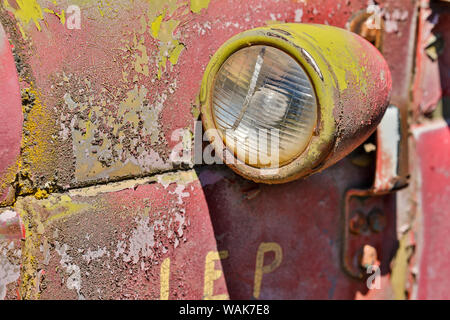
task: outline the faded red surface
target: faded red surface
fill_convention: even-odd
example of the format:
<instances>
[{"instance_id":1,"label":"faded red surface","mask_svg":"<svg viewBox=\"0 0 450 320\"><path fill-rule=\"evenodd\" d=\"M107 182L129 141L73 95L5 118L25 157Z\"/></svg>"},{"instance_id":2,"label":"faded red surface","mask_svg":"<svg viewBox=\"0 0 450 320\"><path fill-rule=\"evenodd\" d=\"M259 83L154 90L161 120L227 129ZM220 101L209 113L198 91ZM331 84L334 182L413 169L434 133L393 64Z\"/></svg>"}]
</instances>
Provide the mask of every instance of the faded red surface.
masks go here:
<instances>
[{"instance_id":1,"label":"faded red surface","mask_svg":"<svg viewBox=\"0 0 450 320\"><path fill-rule=\"evenodd\" d=\"M420 181L419 207L421 208L421 214L419 218L421 222L418 241L419 256L418 261L418 286L417 299L450 299L450 282L447 272L450 261L450 239L449 234L450 224L450 127L445 123L439 122L434 124L419 126L414 129L417 147L416 151Z\"/></svg>"},{"instance_id":2,"label":"faded red surface","mask_svg":"<svg viewBox=\"0 0 450 320\"><path fill-rule=\"evenodd\" d=\"M161 266L164 260L170 259L168 299L204 299L204 280L212 277L206 275L206 258L209 252L217 252L216 242L204 195L201 189L200 182L197 180L183 186L182 202L176 189L180 185L172 184L164 186L158 183L144 184L128 189L97 194L58 195L40 201L30 198L18 202L17 208L23 217L32 214L34 221L43 228L38 231L31 226L29 230L34 233L27 240L33 249L22 252L24 273L37 279L37 286L31 286L22 278L27 291L21 290L22 299L117 299L161 299L161 283L165 281L162 275ZM220 262L215 260L214 268L220 274L213 282L214 294L227 295L227 289ZM36 265L27 259L31 256L35 257Z\"/></svg>"},{"instance_id":3,"label":"faded red surface","mask_svg":"<svg viewBox=\"0 0 450 320\"><path fill-rule=\"evenodd\" d=\"M205 255L212 250L226 250L230 255L222 261L224 276L214 282L215 294L229 293L232 299L251 299L253 294L257 252L261 243L274 242L282 248L283 256L279 267L262 277L260 299L352 299L368 292L365 282L352 280L343 273L340 264L340 252L342 241L342 203L345 191L351 188L370 188L373 176L373 160L355 161L359 154L348 157L329 169L308 179L277 186L258 185L240 178L225 167L198 168L199 180L188 185L190 196L179 203L175 185L165 186L156 183L140 186L133 190L118 191L96 196L74 196L71 201L93 205L94 209L78 210L49 222L40 238L31 239L37 264L25 272L46 285L26 290L32 299L41 290L41 298L77 298L77 292L60 283L70 277L61 265L62 256L55 248L65 243L72 248L68 253L81 270L82 293L85 298L140 298L159 299L160 265L164 258L171 257L170 298L201 299L203 294ZM344 27L351 15L367 6L367 0L284 1L240 0L224 1L216 0L198 15L187 13L176 31L185 47L178 62L157 80L154 59L150 64L150 76L138 75L136 84L131 73L128 83L119 85L122 72L131 61L126 46L133 42L133 33L140 29L139 19L144 11L144 1L135 1L135 7L122 11L113 19L100 17L96 7L85 8L82 12L94 19L83 19L82 30L67 30L54 14L44 13L45 21L40 32L32 24L29 30L30 42L20 50L30 68L35 87L41 92L42 108L51 121L45 131L55 130L57 138L63 127L71 123L71 118L61 121L62 117L78 115L78 110L69 113L63 97L68 92L77 103L95 94L93 106L100 105L100 99L112 99L101 109L124 128L128 123L116 109L126 93L137 84L148 89L147 100L153 101L164 93L168 96L155 122L157 142L151 146L165 159L174 143L169 140L174 129L191 127L195 119L192 113L204 69L215 50L230 37L241 31L267 24L268 19L283 22L300 22L321 23ZM389 19L399 29L386 32L383 51L391 70L393 83L393 96L400 100L408 99L413 56L415 2L390 0L382 2L381 7L391 14L396 10L401 10L402 19ZM54 156L54 162L30 168L36 186L43 186L58 173L58 187L65 189L80 185L124 179L171 169L151 161L146 169L126 173L79 175L75 179L74 154L80 141L68 140L61 144L56 138L45 154ZM149 224L161 219L170 219L174 210L184 209L190 223L183 233L187 240L176 247L161 229L157 229L158 242L170 249L164 253L157 242L153 258L142 258L137 265L113 258L119 241L128 240L136 226L136 217L150 217ZM22 199L22 215L34 217L37 212L43 223L61 213L61 209L47 207L62 204L61 195L55 195L46 200ZM386 239L375 238L373 243L379 249L383 275L386 280L395 242L391 235L396 226L390 222ZM97 250L106 247L111 254L89 263L82 257L88 249ZM394 220L395 198L386 196L380 203L390 218ZM158 42L146 35L145 46L151 56L158 48ZM51 243L49 261L39 249L45 239ZM149 150L148 136L136 135L137 143ZM355 253L368 235L351 242ZM94 145L89 144L80 149L84 155L94 149ZM269 253L264 256L264 265L270 265L274 256ZM98 118L91 123L103 130L106 126ZM176 89L170 92L167 87L176 80ZM383 281L383 289L389 290L389 281ZM124 166L125 159L116 159L119 166ZM89 160L97 161L97 155L91 154ZM90 80L91 88L86 87L85 80ZM25 88L30 84L24 80L21 85ZM145 262L144 272L140 265L141 260Z\"/></svg>"},{"instance_id":4,"label":"faded red surface","mask_svg":"<svg viewBox=\"0 0 450 320\"><path fill-rule=\"evenodd\" d=\"M141 18L150 19L145 15L149 4L144 1L135 1L131 7L127 1L117 1L111 6L120 8L117 12L100 15L97 6L81 6L82 26L80 30L69 30L61 22L56 15L44 12L40 32L31 22L26 29L31 43L21 44L18 53L31 72L22 84L24 88L30 86L30 81L34 81L33 85L41 94L42 109L47 118L48 132L54 132L51 138L36 136L37 140L49 140L46 152L48 158L40 160L31 159L30 173L32 181L40 188L47 182L55 183L63 189L103 181L116 180L126 176L133 176L167 170L177 165L168 160L171 148L179 141L172 141L171 137L174 130L193 127L194 116L192 112L204 70L212 54L228 39L237 33L273 22L298 22L328 24L343 28L354 13L367 8L367 0L327 0L310 2L294 1L217 1L210 2L208 8L197 15L189 11L188 1L171 16L165 17L166 21L181 21L173 34L184 46L177 64L172 66L169 62L160 79L156 79L158 53L160 42L147 33L141 34ZM386 33L383 50L392 73L393 95L405 97L407 93L405 84L409 82L409 66L415 6L408 0L396 1L390 0L381 2L380 7L392 17L395 11L401 12L402 18L389 18L398 28ZM121 169L133 155L137 157L137 151L126 144L120 148L125 153L99 165L101 152L93 153L97 147L92 141L67 138L61 140L61 132L70 131L70 126L90 119L90 126L104 137L103 145L111 144L113 148L117 147L120 131L136 137L134 144L145 151L154 151L163 162L150 158L133 171ZM147 88L148 92L145 98L151 104L147 109L152 110L159 97L167 95L154 126L153 138L139 131L126 132L127 121L123 118L127 115L118 113L119 105L134 86ZM139 53L132 41L136 35L138 42L142 35L149 59L149 76L134 71L132 55ZM69 108L64 100L66 93L87 113L81 121L78 114ZM69 1L62 1L57 5L44 1L39 1L42 7L47 6L58 13L69 5ZM111 136L113 121L122 127L115 137ZM79 170L84 164L98 168L89 170ZM72 137L79 131L84 134L84 130L75 128L71 131ZM128 73L126 82L122 81L124 71ZM86 159L77 159L82 153ZM8 19L14 20L8 11Z\"/></svg>"},{"instance_id":5,"label":"faded red surface","mask_svg":"<svg viewBox=\"0 0 450 320\"><path fill-rule=\"evenodd\" d=\"M0 203L7 197L9 187L2 189L3 177L8 169L15 164L19 156L22 133L22 128L23 116L21 106L21 99L18 78L16 68L9 41L0 23L0 115L1 113L0 122Z\"/></svg>"},{"instance_id":6,"label":"faded red surface","mask_svg":"<svg viewBox=\"0 0 450 320\"><path fill-rule=\"evenodd\" d=\"M365 188L370 180L370 172L353 165L347 158L335 166L306 179L278 186L268 185L257 185L225 170L206 170L201 172L199 176L203 186L220 250L229 250L230 258L222 261L229 292L232 299L250 299L253 295L254 277L258 247L263 242L275 242L283 249L283 258L279 268L263 276L260 299L354 299L357 292L367 293L365 281L352 280L341 270L340 261L342 234L342 225L341 206L346 189L350 186ZM379 258L382 262L382 274L389 272L389 261L395 249L396 240L391 237L371 237L366 233L351 240L351 253L356 264L358 246L368 241L380 250ZM387 197L384 202L377 202L378 207L391 217L395 217L392 199ZM396 229L391 220L386 228L388 236ZM264 265L270 265L273 260L273 254L266 254ZM381 290L390 290L387 286Z\"/></svg>"}]
</instances>

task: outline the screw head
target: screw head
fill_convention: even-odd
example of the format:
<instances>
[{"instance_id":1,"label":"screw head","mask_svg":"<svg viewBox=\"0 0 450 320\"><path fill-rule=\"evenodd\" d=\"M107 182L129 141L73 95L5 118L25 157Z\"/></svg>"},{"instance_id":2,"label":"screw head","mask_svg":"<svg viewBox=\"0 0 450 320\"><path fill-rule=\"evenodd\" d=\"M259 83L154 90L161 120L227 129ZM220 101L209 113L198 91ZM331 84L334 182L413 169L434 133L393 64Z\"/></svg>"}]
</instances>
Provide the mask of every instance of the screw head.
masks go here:
<instances>
[{"instance_id":1,"label":"screw head","mask_svg":"<svg viewBox=\"0 0 450 320\"><path fill-rule=\"evenodd\" d=\"M386 225L386 217L384 213L380 210L378 209L374 209L369 213L368 218L368 223L370 227L371 230L376 233L380 233L381 232L385 229Z\"/></svg>"},{"instance_id":2,"label":"screw head","mask_svg":"<svg viewBox=\"0 0 450 320\"><path fill-rule=\"evenodd\" d=\"M350 231L354 234L359 234L364 231L367 230L367 221L365 216L363 212L359 211L355 211L357 212L354 212L349 222L349 227Z\"/></svg>"}]
</instances>

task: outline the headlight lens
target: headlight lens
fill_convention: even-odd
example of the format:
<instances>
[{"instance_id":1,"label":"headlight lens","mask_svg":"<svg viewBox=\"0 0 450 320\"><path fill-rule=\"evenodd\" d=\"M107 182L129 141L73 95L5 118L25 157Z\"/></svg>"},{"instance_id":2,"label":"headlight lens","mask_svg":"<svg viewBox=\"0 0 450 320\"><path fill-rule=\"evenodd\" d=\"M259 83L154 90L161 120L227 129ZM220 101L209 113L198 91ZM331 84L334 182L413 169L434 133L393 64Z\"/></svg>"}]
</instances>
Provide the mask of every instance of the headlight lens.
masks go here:
<instances>
[{"instance_id":1,"label":"headlight lens","mask_svg":"<svg viewBox=\"0 0 450 320\"><path fill-rule=\"evenodd\" d=\"M275 168L288 163L298 157L306 148L310 140L317 122L317 102L313 87L306 73L298 62L285 52L270 46L256 45L238 50L225 61L216 75L213 90L212 109L213 117L220 135L229 149L242 161L251 166Z\"/></svg>"}]
</instances>

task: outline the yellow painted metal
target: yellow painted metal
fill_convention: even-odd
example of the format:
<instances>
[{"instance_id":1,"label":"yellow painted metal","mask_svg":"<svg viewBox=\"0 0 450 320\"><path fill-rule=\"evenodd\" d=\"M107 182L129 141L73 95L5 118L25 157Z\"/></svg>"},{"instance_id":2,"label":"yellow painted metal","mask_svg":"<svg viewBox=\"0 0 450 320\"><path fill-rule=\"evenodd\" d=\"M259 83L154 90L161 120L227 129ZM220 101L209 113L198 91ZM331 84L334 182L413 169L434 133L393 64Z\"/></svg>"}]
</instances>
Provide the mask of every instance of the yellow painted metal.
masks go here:
<instances>
[{"instance_id":1,"label":"yellow painted metal","mask_svg":"<svg viewBox=\"0 0 450 320\"><path fill-rule=\"evenodd\" d=\"M233 163L226 163L236 172L254 181L268 183L282 183L309 175L323 163L333 149L336 135L336 125L334 109L338 106L341 92L347 89L350 79L357 82L362 92L367 91L366 70L360 64L361 54L357 55L358 41L354 35L345 30L331 26L308 24L278 24L246 31L233 37L220 47L210 61L205 72L200 93L200 99L203 123L208 137L220 157L225 152L224 158L229 159L234 157L222 142L209 135L207 130L215 128L211 109L212 101L212 92L215 76L221 66L229 56L238 50L247 46L264 44L278 48L289 54L299 62L309 75L317 96L319 117L316 129L307 149L296 159L276 170L250 167L238 159L234 159Z\"/></svg>"}]
</instances>

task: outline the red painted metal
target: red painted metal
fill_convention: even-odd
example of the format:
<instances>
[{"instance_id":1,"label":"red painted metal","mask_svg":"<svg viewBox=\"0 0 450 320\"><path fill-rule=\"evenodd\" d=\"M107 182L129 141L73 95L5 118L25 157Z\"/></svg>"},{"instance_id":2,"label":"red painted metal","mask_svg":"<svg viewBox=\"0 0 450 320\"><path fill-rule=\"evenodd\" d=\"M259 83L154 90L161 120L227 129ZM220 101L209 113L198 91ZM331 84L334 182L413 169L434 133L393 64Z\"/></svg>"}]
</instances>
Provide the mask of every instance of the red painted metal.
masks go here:
<instances>
[{"instance_id":1,"label":"red painted metal","mask_svg":"<svg viewBox=\"0 0 450 320\"><path fill-rule=\"evenodd\" d=\"M45 149L47 156L41 159L24 159L30 162L30 178L37 187L44 188L46 183L55 184L62 189L120 179L125 176L133 176L168 170L179 167L168 159L172 147L178 142L171 139L173 132L181 128L192 128L195 118L192 114L204 70L212 54L228 39L239 32L274 22L300 22L330 24L343 28L355 12L368 9L367 0L325 0L312 2L284 1L282 5L275 1L224 1L212 1L206 9L197 14L189 12L187 1L180 4L180 8L165 18L166 22L180 22L171 36L185 46L176 64L167 63L159 81L156 76L158 70L157 63L163 54L158 52L161 41L153 38L148 33L142 34L142 20L148 24L151 17L146 16L148 3L144 1L137 1L130 7L128 1L117 1L108 8L108 14L102 15L98 6L81 6L81 29L68 29L55 14L44 12L40 32L32 22L25 29L30 42L24 43L20 41L21 33L10 25L18 24L9 12L4 14L12 33L15 29L16 36L13 40L25 67L21 72L30 71L22 83L23 89L32 87L38 91L43 117L41 124L49 128L44 132L38 132L33 140L40 142L36 148L31 140L25 144L25 149L31 149L27 154L33 154L34 149ZM398 28L386 33L384 49L386 59L392 72L393 96L406 96L405 85L411 76L404 60L410 61L409 44L413 35L415 5L408 0L397 1L389 0L380 4L386 13L394 17L394 12L401 11L401 16L388 20ZM156 115L156 119L149 128L150 135L138 129L143 116L130 125L125 114L118 114L121 103L126 110L132 104L129 100L125 103L128 94L135 94L134 87L147 89L142 99L143 109L152 110ZM149 75L135 67L145 57L139 44L141 40L148 57ZM121 147L116 146L127 129L127 135L136 136L134 144L124 140ZM84 125L88 121L91 132L102 137L101 143L96 137L87 138ZM51 10L58 13L68 8L48 4ZM150 154L142 160L138 155L138 149ZM121 130L114 129L114 123L119 126ZM110 145L112 150L101 150ZM42 1L42 7L47 6L46 2ZM136 167L129 169L132 162Z\"/></svg>"},{"instance_id":2,"label":"red painted metal","mask_svg":"<svg viewBox=\"0 0 450 320\"><path fill-rule=\"evenodd\" d=\"M376 165L374 178L372 187L368 189L351 189L346 192L343 202L343 208L344 222L343 227L342 262L344 270L351 276L360 279L364 277L364 271L361 267L361 264L355 261L355 248L350 245L351 238L356 238L356 242L359 242L359 251L365 245L373 245L372 241L380 241L380 235L382 232L381 239L388 239L395 233L394 229L386 228L385 224L391 225L395 225L395 217L375 207L378 201L392 201L387 197L382 197L407 186L408 178L404 176L401 159L404 157L401 154L401 146L406 138L404 132L402 135L401 126L401 120L399 116L399 109L395 106L391 105L386 112L382 121L378 127L376 137ZM357 237L351 237L352 226L355 224L355 218L358 225ZM381 252L379 243L378 248L374 248L382 258L386 258L386 253ZM362 208L358 209L351 205L358 198ZM359 234L363 232L370 235L365 239ZM369 212L363 213L368 208L372 208Z\"/></svg>"},{"instance_id":3,"label":"red painted metal","mask_svg":"<svg viewBox=\"0 0 450 320\"><path fill-rule=\"evenodd\" d=\"M260 185L249 182L227 170L207 169L199 174L207 200L218 244L220 250L229 250L230 257L222 262L231 299L248 299L253 297L256 262L256 257L260 243L275 242L282 248L283 258L279 267L274 271L263 276L260 294L260 299L353 299L358 294L367 294L367 288L365 282L352 281L342 270L340 265L341 245L344 240L340 231L342 222L341 211L342 199L349 186L369 187L371 170L353 165L348 157L333 167L303 180L277 186L271 185ZM381 234L373 238L366 233L356 242L352 241L351 253L356 261L358 248L367 241L376 246L382 254L382 274L389 273L389 262L396 249L395 224L391 219L382 238ZM382 198L381 201L375 201L375 205L386 213L388 217L395 217L395 206L392 198ZM265 264L270 265L274 258L272 253L265 256ZM381 290L390 290L390 287L382 287Z\"/></svg>"},{"instance_id":4,"label":"red painted metal","mask_svg":"<svg viewBox=\"0 0 450 320\"><path fill-rule=\"evenodd\" d=\"M53 195L47 199L39 201L31 197L19 200L15 207L22 216L33 215L32 225L26 217L27 231L26 245L22 251L23 276L20 291L21 299L201 299L216 295L228 296L227 287L219 259L207 259L218 250L207 205L199 180L183 183L144 183L130 186L99 190L79 190L67 195ZM209 284L213 291L205 289Z\"/></svg>"},{"instance_id":5,"label":"red painted metal","mask_svg":"<svg viewBox=\"0 0 450 320\"><path fill-rule=\"evenodd\" d=\"M2 203L8 196L13 191L8 183L14 180L17 161L19 156L22 133L22 128L23 116L21 106L21 99L18 78L16 68L9 41L3 28L0 23L0 111L1 115L0 120L0 203Z\"/></svg>"},{"instance_id":6,"label":"red painted metal","mask_svg":"<svg viewBox=\"0 0 450 320\"><path fill-rule=\"evenodd\" d=\"M417 299L450 299L449 287L450 281L445 271L450 261L449 235L450 225L450 138L450 127L443 121L414 127L413 131L415 139L416 149L415 153L418 173L418 188L417 192L419 211L418 239L416 239L418 248L417 267Z\"/></svg>"},{"instance_id":7,"label":"red painted metal","mask_svg":"<svg viewBox=\"0 0 450 320\"><path fill-rule=\"evenodd\" d=\"M28 180L21 181L23 197L15 205L15 209L32 222L21 256L13 261L16 267L23 263L20 280L8 283L6 298L42 298L161 298L161 263L170 257L169 299L204 299L205 259L210 251L228 251L221 263L215 261L215 268L225 274L214 281L213 294L229 294L231 298L244 299L255 297L255 277L260 283L259 299L339 299L392 297L390 278L391 264L397 245L395 218L399 211L394 195L371 199L352 199L350 206L367 214L375 206L387 216L384 232L375 235L364 231L360 237L350 235L351 261L357 268L357 255L361 245L369 243L378 250L382 274L381 290L368 290L365 282L357 282L345 275L340 265L342 238L342 200L349 188L368 189L373 185L375 157L361 148L332 167L310 178L278 186L259 185L240 178L225 167L197 167L199 178L181 190L177 184L150 183L126 190L111 190L94 196L70 193L66 189L118 180L131 179L175 169L185 169L167 160L174 143L170 138L175 129L192 127L197 115L195 105L204 69L215 50L230 37L244 30L265 25L271 21L323 23L343 27L353 14L368 7L367 0L338 0L308 1L216 0L198 14L190 13L188 1L164 20L181 21L173 34L184 46L177 64L167 63L161 79L156 78L160 42L147 32L142 41L149 57L149 76L137 72L134 66L143 16L148 26L148 1L134 1L134 6L109 11L103 16L96 6L82 7L82 25L80 30L69 30L54 13L44 12L40 32L32 22L26 27L27 41L22 38L18 23L11 12L0 12L18 58L22 89L33 90L41 101L27 111L29 124L36 120L42 130L24 140L24 157L32 186L26 189ZM421 158L423 222L423 242L420 258L418 297L447 297L443 271L447 262L446 214L448 154L442 143L449 136L444 127L422 134L418 142L418 151L410 157ZM415 47L417 1L403 0L380 1L386 24L382 51L391 69L393 88L392 102L399 105L403 114L407 114ZM123 261L123 253L114 259L120 241L129 241L142 224L141 217L156 234L152 257L139 257L138 263ZM109 143L124 152L123 157L101 158L97 150L101 142L85 138L89 128L80 128L87 122ZM164 223L174 219L181 209L188 221L177 245L159 225L159 219L175 233L179 225ZM138 122L132 135L128 130L136 110L145 115L152 111L151 134L143 134ZM17 131L12 142L17 153L20 145L21 112L1 118L0 123ZM130 159L154 150L163 161L150 156L142 167L130 169ZM109 131L115 124L134 142L119 145ZM446 72L448 54L440 57L441 80L446 95L448 91ZM143 101L130 99L123 109L118 108L135 87L148 90L138 92ZM56 13L68 8L44 1ZM275 266L258 278L256 271L265 266ZM441 32L449 29L445 17L437 26ZM64 192L40 200L34 199L47 197L38 187L50 192ZM82 283L79 292L73 280L78 273ZM79 171L86 164L93 164L96 170ZM424 93L418 101L434 100ZM16 109L20 109L20 96L16 95ZM113 5L121 6L129 1L116 1ZM105 249L110 253L94 259ZM17 156L15 152L8 160L13 163ZM130 241L124 254L129 254ZM16 240L15 249L22 245ZM85 204L90 208L76 207Z\"/></svg>"}]
</instances>

